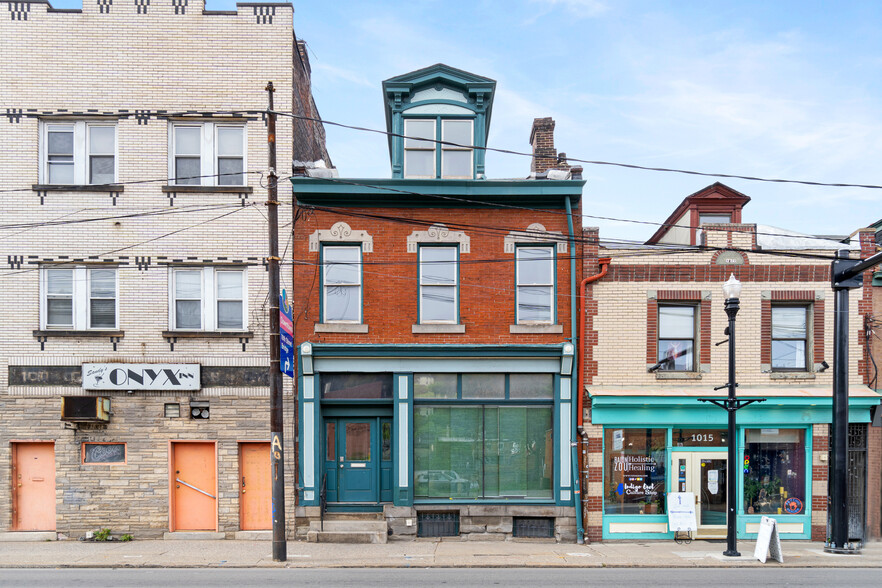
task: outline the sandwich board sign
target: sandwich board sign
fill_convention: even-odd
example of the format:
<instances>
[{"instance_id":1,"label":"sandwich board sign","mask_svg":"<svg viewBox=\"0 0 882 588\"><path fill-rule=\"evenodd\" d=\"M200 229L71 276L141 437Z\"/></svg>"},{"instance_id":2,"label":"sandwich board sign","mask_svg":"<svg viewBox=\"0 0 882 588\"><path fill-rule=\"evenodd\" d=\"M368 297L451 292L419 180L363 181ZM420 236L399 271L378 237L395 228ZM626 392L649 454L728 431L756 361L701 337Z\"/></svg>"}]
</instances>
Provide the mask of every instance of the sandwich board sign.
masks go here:
<instances>
[{"instance_id":1,"label":"sandwich board sign","mask_svg":"<svg viewBox=\"0 0 882 588\"><path fill-rule=\"evenodd\" d=\"M754 557L765 564L768 554L779 563L783 563L783 557L776 519L763 516L761 520L760 526L757 537Z\"/></svg>"},{"instance_id":2,"label":"sandwich board sign","mask_svg":"<svg viewBox=\"0 0 882 588\"><path fill-rule=\"evenodd\" d=\"M695 495L691 492L673 492L667 494L668 519L669 531L674 532L695 532L697 529L695 503Z\"/></svg>"}]
</instances>

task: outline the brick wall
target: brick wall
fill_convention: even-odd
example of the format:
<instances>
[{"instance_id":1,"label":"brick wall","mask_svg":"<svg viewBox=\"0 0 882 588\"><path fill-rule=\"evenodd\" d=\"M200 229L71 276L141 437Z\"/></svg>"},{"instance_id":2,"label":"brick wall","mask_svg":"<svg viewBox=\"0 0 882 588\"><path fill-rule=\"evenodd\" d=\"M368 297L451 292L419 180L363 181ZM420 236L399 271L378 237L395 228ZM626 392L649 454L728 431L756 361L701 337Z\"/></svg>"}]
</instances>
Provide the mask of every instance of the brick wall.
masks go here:
<instances>
[{"instance_id":1,"label":"brick wall","mask_svg":"<svg viewBox=\"0 0 882 588\"><path fill-rule=\"evenodd\" d=\"M0 166L5 172L4 195L0 209L5 224L25 223L13 233L3 231L0 301L0 408L5 420L0 432L0 488L10 488L11 438L55 440L58 475L58 530L77 535L99 524L147 537L168 529L167 458L169 440L187 438L218 440L221 531L238 529L235 442L244 438L269 439L268 389L221 387L194 392L192 398L210 398L212 417L207 422L169 422L161 418L162 400L147 392L115 398L110 425L89 430L88 438L129 443L128 465L83 468L77 460L80 434L65 429L60 419L60 395L84 393L78 386L8 386L9 366L77 366L86 362L133 363L190 363L236 367L268 364L267 274L263 265L267 249L266 219L262 211L267 167L266 128L260 112L235 119L246 126L245 158L247 174L245 191L168 192L170 117L160 113L260 110L267 108L266 83L274 82L276 111L317 114L310 90L308 64L295 52L292 5L239 5L235 11L203 13L203 1L154 0L149 4L128 0L112 3L84 2L83 10L58 12L41 3L0 3L0 68L3 72ZM39 325L40 264L73 262L84 266L99 262L118 267L119 328L124 334L115 347L108 337L35 337ZM247 273L247 341L232 338L178 338L173 349L161 332L169 329L169 269L170 265L235 265ZM42 191L31 188L39 183L40 123L44 113L59 113L61 120L96 120L99 113L111 113L100 120L116 122L119 191ZM280 117L277 124L277 158L283 178L294 158L327 159L322 128L314 122L298 124L297 137L291 117ZM293 413L285 418L289 489L288 507L293 514L294 460ZM11 529L10 492L0 491L0 530ZM286 405L293 411L293 384L285 379ZM282 284L291 291L291 267L283 265ZM26 224L54 220L70 223L44 226ZM290 215L290 207L281 207L280 216Z\"/></svg>"}]
</instances>

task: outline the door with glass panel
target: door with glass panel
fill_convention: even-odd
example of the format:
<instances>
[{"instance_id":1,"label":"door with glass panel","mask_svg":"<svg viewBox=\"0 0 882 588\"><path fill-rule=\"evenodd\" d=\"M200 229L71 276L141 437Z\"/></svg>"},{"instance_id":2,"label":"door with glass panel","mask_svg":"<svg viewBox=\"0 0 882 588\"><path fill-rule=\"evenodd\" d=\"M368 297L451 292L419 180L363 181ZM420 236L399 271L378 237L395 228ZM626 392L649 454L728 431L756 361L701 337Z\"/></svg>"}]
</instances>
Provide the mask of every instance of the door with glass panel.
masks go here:
<instances>
[{"instance_id":1,"label":"door with glass panel","mask_svg":"<svg viewBox=\"0 0 882 588\"><path fill-rule=\"evenodd\" d=\"M676 474L675 491L695 493L696 503L696 519L698 527L696 536L700 538L726 537L727 527L727 454L720 452L673 452L672 457L672 471Z\"/></svg>"},{"instance_id":2,"label":"door with glass panel","mask_svg":"<svg viewBox=\"0 0 882 588\"><path fill-rule=\"evenodd\" d=\"M338 502L379 502L379 457L377 453L377 419L341 419L337 420L330 429L334 431L336 439L334 444L336 472L336 497ZM328 449L331 449L331 442L328 438Z\"/></svg>"}]
</instances>

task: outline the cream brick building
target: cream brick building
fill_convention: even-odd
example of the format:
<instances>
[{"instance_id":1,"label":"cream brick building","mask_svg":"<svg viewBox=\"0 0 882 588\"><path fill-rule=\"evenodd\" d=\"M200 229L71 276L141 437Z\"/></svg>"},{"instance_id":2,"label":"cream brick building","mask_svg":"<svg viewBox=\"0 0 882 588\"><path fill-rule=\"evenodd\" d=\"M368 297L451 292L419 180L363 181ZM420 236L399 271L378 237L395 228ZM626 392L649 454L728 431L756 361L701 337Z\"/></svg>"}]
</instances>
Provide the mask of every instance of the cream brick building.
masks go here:
<instances>
[{"instance_id":1,"label":"cream brick building","mask_svg":"<svg viewBox=\"0 0 882 588\"><path fill-rule=\"evenodd\" d=\"M832 412L834 294L830 284L830 263L835 251L849 244L801 236L772 227L742 223L741 210L750 198L718 182L686 198L645 246L603 246L603 239L588 260L584 275L598 274L599 265L608 265L607 274L587 288L585 389L586 531L593 540L671 538L665 499L670 492L694 492L698 498L699 537L726 537L726 475L734 470L737 476L738 537L755 538L761 515L776 517L783 538L826 539L828 438ZM864 314L870 312L867 289L851 290L849 339L850 437L867 436L872 406L879 404L879 395L866 386L867 355L861 331ZM739 410L737 448L742 464L727 466L727 412L698 398L725 398L728 373L727 317L721 285L733 273L743 283L736 323L736 377L738 398L763 398L767 401ZM879 494L877 466L852 477L856 513L864 489L853 481L870 479L866 492ZM851 258L873 254L872 232L864 230L853 235ZM597 241L597 230L585 230L589 243ZM866 529L865 537L879 532Z\"/></svg>"},{"instance_id":2,"label":"cream brick building","mask_svg":"<svg viewBox=\"0 0 882 588\"><path fill-rule=\"evenodd\" d=\"M0 2L0 167L4 172L0 243L4 265L0 277L0 413L0 531L53 531L74 538L101 527L146 538L183 530L215 531L229 537L243 529L268 529L266 500L269 438L267 233L264 206L268 165L265 119L267 81L275 84L275 110L317 118L304 46L295 37L290 3L242 3L230 12L205 11L203 0L86 0L82 10L56 10L46 2ZM282 115L277 126L279 176L287 177L294 159L329 163L321 125ZM61 421L63 397L69 414L81 398L109 398L108 422ZM294 458L293 388L285 378L285 453ZM279 189L282 248L291 215L291 192L284 182ZM293 531L293 459L288 464L288 523ZM96 364L104 380L84 377L83 364ZM283 267L282 284L290 290L291 267Z\"/></svg>"}]
</instances>

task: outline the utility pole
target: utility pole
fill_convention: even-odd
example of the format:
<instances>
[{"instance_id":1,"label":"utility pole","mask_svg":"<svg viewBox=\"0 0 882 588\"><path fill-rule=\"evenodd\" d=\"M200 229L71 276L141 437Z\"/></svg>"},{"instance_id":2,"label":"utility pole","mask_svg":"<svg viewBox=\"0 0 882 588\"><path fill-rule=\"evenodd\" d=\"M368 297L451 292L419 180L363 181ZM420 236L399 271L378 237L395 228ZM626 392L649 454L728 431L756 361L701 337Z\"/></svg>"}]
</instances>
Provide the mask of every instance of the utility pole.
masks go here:
<instances>
[{"instance_id":1,"label":"utility pole","mask_svg":"<svg viewBox=\"0 0 882 588\"><path fill-rule=\"evenodd\" d=\"M825 551L836 553L859 553L861 547L850 544L848 527L847 475L848 443L848 372L849 290L862 286L862 272L882 262L882 253L878 253L864 260L849 260L849 249L843 249L837 252L837 258L831 264L831 285L835 293L834 312L834 352L831 445L831 457L828 481L829 489L830 527Z\"/></svg>"},{"instance_id":2,"label":"utility pole","mask_svg":"<svg viewBox=\"0 0 882 588\"><path fill-rule=\"evenodd\" d=\"M274 85L270 80L265 89L268 94L267 133L269 164L267 198L269 253L268 259L269 287L270 364L269 369L270 398L271 458L272 493L272 555L274 561L287 561L287 545L285 515L282 382L280 336L280 279L278 229L278 213L276 159L276 117L273 104Z\"/></svg>"}]
</instances>

